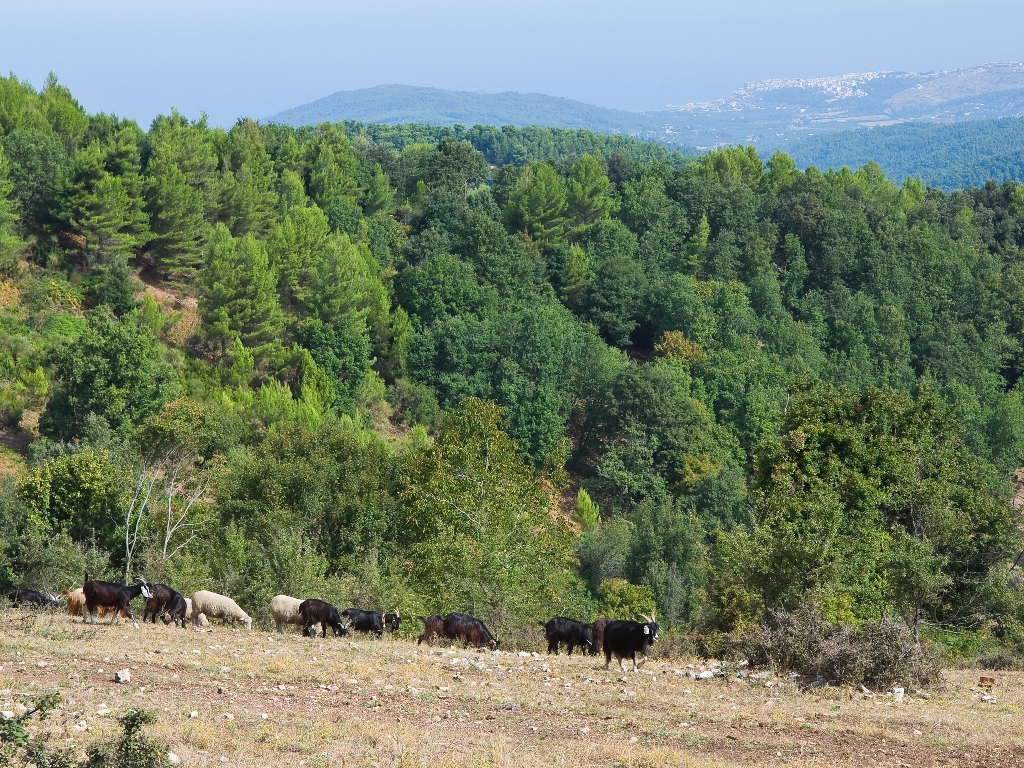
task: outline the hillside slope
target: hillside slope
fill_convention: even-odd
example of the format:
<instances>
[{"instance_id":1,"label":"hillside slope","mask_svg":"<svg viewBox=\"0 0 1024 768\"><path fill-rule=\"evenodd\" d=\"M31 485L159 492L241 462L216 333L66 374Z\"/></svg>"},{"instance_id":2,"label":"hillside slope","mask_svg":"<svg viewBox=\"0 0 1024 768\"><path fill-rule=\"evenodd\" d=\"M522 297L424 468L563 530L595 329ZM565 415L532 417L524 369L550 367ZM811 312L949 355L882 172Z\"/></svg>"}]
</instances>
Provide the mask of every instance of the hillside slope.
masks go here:
<instances>
[{"instance_id":1,"label":"hillside slope","mask_svg":"<svg viewBox=\"0 0 1024 768\"><path fill-rule=\"evenodd\" d=\"M857 130L814 136L789 145L785 149L802 167L815 166L822 169L861 166L872 160L878 163L889 177L900 180L909 176L920 177L929 185L949 190L970 186L982 186L989 180L1024 179L1024 118L1006 118L998 120L982 120L941 125L908 124Z\"/></svg>"}]
</instances>

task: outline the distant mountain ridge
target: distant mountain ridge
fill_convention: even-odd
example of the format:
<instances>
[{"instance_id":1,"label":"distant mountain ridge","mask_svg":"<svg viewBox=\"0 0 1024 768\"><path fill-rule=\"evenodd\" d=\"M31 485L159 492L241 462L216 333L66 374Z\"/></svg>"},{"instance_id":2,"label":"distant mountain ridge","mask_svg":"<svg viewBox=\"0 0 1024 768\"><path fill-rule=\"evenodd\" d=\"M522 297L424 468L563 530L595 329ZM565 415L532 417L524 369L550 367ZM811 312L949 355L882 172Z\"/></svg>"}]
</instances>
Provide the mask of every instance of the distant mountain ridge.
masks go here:
<instances>
[{"instance_id":1,"label":"distant mountain ridge","mask_svg":"<svg viewBox=\"0 0 1024 768\"><path fill-rule=\"evenodd\" d=\"M1011 62L929 73L873 72L807 79L771 79L745 85L727 97L713 101L667 106L663 111L635 112L601 107L566 98L533 93L504 92L500 93L457 91L405 85L384 85L337 93L278 113L269 120L295 126L346 120L382 124L423 123L433 125L503 125L575 128L705 148L741 142L753 144L763 150L782 146L813 135L854 128L908 123L942 123L1024 116L1024 64Z\"/></svg>"},{"instance_id":2,"label":"distant mountain ridge","mask_svg":"<svg viewBox=\"0 0 1024 768\"><path fill-rule=\"evenodd\" d=\"M390 125L417 123L436 125L502 125L572 128L583 128L597 132L637 135L663 131L663 113L651 113L659 117L648 118L646 114L605 108L570 99L532 93L505 92L501 93L472 92L393 84L348 91L340 91L323 98L276 114L269 120L295 126L313 124L324 121L336 122L345 120Z\"/></svg>"}]
</instances>

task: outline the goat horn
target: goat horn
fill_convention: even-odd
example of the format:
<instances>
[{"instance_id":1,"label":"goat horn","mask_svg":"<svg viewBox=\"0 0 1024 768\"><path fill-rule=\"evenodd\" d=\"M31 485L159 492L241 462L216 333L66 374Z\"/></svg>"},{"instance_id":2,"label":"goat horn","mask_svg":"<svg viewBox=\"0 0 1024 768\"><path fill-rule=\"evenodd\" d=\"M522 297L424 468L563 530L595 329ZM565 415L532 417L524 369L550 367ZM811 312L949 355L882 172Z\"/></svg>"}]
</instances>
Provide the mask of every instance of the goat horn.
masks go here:
<instances>
[{"instance_id":1,"label":"goat horn","mask_svg":"<svg viewBox=\"0 0 1024 768\"><path fill-rule=\"evenodd\" d=\"M398 608L396 605L395 612L396 617L400 617L400 613Z\"/></svg>"}]
</instances>

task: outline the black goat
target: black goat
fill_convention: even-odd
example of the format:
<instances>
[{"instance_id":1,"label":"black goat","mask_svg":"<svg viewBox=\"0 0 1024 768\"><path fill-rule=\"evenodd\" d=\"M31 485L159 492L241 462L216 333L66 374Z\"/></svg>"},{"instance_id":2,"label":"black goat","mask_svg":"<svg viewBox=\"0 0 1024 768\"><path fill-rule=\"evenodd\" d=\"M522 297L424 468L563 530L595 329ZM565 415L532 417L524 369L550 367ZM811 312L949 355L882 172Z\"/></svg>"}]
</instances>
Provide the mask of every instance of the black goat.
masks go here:
<instances>
[{"instance_id":1,"label":"black goat","mask_svg":"<svg viewBox=\"0 0 1024 768\"><path fill-rule=\"evenodd\" d=\"M152 596L147 599L143 617L143 623L145 623L148 616L150 621L155 624L157 615L165 612L170 604L177 598L184 599L179 593L170 587L164 584L157 583L150 585Z\"/></svg>"},{"instance_id":2,"label":"black goat","mask_svg":"<svg viewBox=\"0 0 1024 768\"><path fill-rule=\"evenodd\" d=\"M647 650L657 639L658 628L653 611L650 617L642 616L647 622L641 623L630 621L612 621L607 624L604 631L603 646L606 657L606 669L610 668L610 662L613 655L619 660L620 670L625 671L623 660L629 657L633 662L634 671L638 670L639 666L648 660ZM636 653L642 654L643 658L638 664L636 660Z\"/></svg>"},{"instance_id":3,"label":"black goat","mask_svg":"<svg viewBox=\"0 0 1024 768\"><path fill-rule=\"evenodd\" d=\"M21 588L17 588L7 595L13 604L18 605L28 605L38 607L52 607L60 605L60 600L56 599L37 591Z\"/></svg>"},{"instance_id":4,"label":"black goat","mask_svg":"<svg viewBox=\"0 0 1024 768\"><path fill-rule=\"evenodd\" d=\"M299 614L302 620L305 635L316 637L315 625L320 624L322 629L322 635L325 639L328 625L332 628L336 637L346 635L348 631L347 627L342 623L338 611L334 605L318 599L306 599L299 606Z\"/></svg>"},{"instance_id":5,"label":"black goat","mask_svg":"<svg viewBox=\"0 0 1024 768\"><path fill-rule=\"evenodd\" d=\"M83 623L95 623L94 611L100 607L111 608L113 612L111 624L115 623L119 614L123 611L137 629L138 625L131 613L130 602L141 595L148 600L154 595L145 580L140 579L141 583L131 586L115 583L88 579L88 574L83 585L83 593L85 597L85 604L83 614Z\"/></svg>"},{"instance_id":6,"label":"black goat","mask_svg":"<svg viewBox=\"0 0 1024 768\"><path fill-rule=\"evenodd\" d=\"M417 616L416 619L424 623L424 629L417 642L417 646L426 640L429 646L431 639L436 636L444 637L444 617L437 615L433 615L428 617Z\"/></svg>"},{"instance_id":7,"label":"black goat","mask_svg":"<svg viewBox=\"0 0 1024 768\"><path fill-rule=\"evenodd\" d=\"M497 649L499 641L493 637L482 620L465 614L457 613L450 613L444 617L444 637L452 639L462 641L468 646L480 647L487 646L493 650Z\"/></svg>"},{"instance_id":8,"label":"black goat","mask_svg":"<svg viewBox=\"0 0 1024 768\"><path fill-rule=\"evenodd\" d=\"M177 627L180 620L181 629L187 629L186 621L188 610L188 605L185 598L179 593L175 592L172 599L163 609L162 619L165 625L173 621ZM147 611L149 607L149 601L147 601Z\"/></svg>"},{"instance_id":9,"label":"black goat","mask_svg":"<svg viewBox=\"0 0 1024 768\"><path fill-rule=\"evenodd\" d=\"M351 627L355 630L370 633L374 633L380 638L383 633L383 617L381 613L372 611L366 611L354 608L348 608L340 613L349 620Z\"/></svg>"},{"instance_id":10,"label":"black goat","mask_svg":"<svg viewBox=\"0 0 1024 768\"><path fill-rule=\"evenodd\" d=\"M396 607L393 613L387 613L383 615L383 622L385 627L391 631L396 632L399 630L401 623L401 616L398 608Z\"/></svg>"},{"instance_id":11,"label":"black goat","mask_svg":"<svg viewBox=\"0 0 1024 768\"><path fill-rule=\"evenodd\" d=\"M544 628L548 646L548 653L558 654L559 644L564 643L567 647L567 655L571 655L575 647L581 647L584 653L593 646L593 639L588 625L580 621L562 617L554 617L547 622L539 624Z\"/></svg>"}]
</instances>

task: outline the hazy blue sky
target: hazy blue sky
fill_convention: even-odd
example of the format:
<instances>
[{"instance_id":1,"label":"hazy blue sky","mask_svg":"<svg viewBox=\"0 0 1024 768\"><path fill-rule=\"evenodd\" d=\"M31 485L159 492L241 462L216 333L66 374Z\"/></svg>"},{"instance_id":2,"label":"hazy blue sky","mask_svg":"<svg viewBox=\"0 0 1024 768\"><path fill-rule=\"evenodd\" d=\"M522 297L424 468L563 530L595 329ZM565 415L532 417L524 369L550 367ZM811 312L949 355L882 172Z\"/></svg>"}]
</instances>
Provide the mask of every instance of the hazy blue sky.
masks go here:
<instances>
[{"instance_id":1,"label":"hazy blue sky","mask_svg":"<svg viewBox=\"0 0 1024 768\"><path fill-rule=\"evenodd\" d=\"M1001 0L796 0L633 1L490 0L362 0L358 2L227 0L156 2L148 0L0 0L0 71L11 71L39 86L52 69L90 111L106 111L137 118L143 125L172 106L193 117L205 110L215 124L229 124L242 115L262 117L340 90L394 82L469 90L541 92L624 109L640 110L724 96L745 82L773 77L810 77L882 69L924 71L1024 59L1024 2Z\"/></svg>"}]
</instances>

